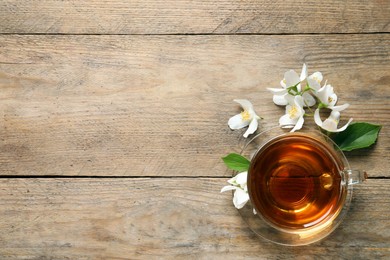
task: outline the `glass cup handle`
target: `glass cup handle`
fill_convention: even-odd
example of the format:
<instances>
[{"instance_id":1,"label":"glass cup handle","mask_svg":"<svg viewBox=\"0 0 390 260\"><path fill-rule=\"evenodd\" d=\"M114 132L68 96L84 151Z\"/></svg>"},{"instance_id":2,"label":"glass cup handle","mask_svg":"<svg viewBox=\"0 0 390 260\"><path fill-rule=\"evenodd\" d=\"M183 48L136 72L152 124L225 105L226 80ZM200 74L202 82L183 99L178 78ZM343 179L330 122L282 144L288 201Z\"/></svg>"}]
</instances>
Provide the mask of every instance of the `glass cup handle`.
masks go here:
<instances>
[{"instance_id":1,"label":"glass cup handle","mask_svg":"<svg viewBox=\"0 0 390 260\"><path fill-rule=\"evenodd\" d=\"M344 183L346 183L348 185L352 185L359 184L366 180L368 177L366 171L354 170L344 170Z\"/></svg>"}]
</instances>

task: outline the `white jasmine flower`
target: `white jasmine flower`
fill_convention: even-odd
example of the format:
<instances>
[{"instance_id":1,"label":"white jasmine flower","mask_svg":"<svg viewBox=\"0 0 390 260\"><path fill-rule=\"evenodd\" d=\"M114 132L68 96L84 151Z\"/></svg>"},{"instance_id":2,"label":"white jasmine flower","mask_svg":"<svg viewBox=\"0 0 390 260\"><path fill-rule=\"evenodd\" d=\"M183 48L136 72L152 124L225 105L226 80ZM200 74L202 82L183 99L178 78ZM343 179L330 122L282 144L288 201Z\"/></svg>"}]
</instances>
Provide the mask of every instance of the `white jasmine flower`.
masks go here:
<instances>
[{"instance_id":1,"label":"white jasmine flower","mask_svg":"<svg viewBox=\"0 0 390 260\"><path fill-rule=\"evenodd\" d=\"M336 104L337 100L337 96L334 92L334 91L333 87L329 84L324 83L326 84L325 85L315 92L315 94L322 104L326 107L332 107Z\"/></svg>"},{"instance_id":2,"label":"white jasmine flower","mask_svg":"<svg viewBox=\"0 0 390 260\"><path fill-rule=\"evenodd\" d=\"M283 80L282 79L280 83L282 87L283 88L266 88L269 90L274 94L273 99L274 103L277 105L288 105L287 96L297 95L301 90L301 87L300 82L304 80L307 76L307 68L305 64L303 64L303 66L302 71L300 77L294 70L290 70L286 72L285 72ZM289 88L296 86L296 90L292 89L291 88L289 92Z\"/></svg>"},{"instance_id":3,"label":"white jasmine flower","mask_svg":"<svg viewBox=\"0 0 390 260\"><path fill-rule=\"evenodd\" d=\"M340 111L344 110L349 107L349 104L345 104L338 106L334 106L337 102L338 98L334 91L333 87L331 85L324 83L326 84L315 93L317 97L320 101L322 105L320 106L328 108L334 111Z\"/></svg>"},{"instance_id":4,"label":"white jasmine flower","mask_svg":"<svg viewBox=\"0 0 390 260\"><path fill-rule=\"evenodd\" d=\"M319 89L321 85L321 81L323 80L323 77L321 72L315 72L309 76L305 78L308 85L311 89L315 91ZM302 96L304 100L304 104L306 107L310 107L315 105L316 103L316 101L312 95L308 92L306 92L304 91L302 95ZM302 79L302 74L301 77Z\"/></svg>"},{"instance_id":5,"label":"white jasmine flower","mask_svg":"<svg viewBox=\"0 0 390 260\"><path fill-rule=\"evenodd\" d=\"M234 206L238 209L240 209L249 201L249 197L247 187L247 170L246 172L242 172L238 174L232 178L228 180L228 183L232 185L230 185L226 186L221 189L221 192L223 192L231 190L235 190L233 198L233 202Z\"/></svg>"},{"instance_id":6,"label":"white jasmine flower","mask_svg":"<svg viewBox=\"0 0 390 260\"><path fill-rule=\"evenodd\" d=\"M287 71L284 75L284 79L280 83L283 88L267 88L274 94L273 98L273 102L277 105L288 105L288 100L287 100L289 96L302 95L304 102L304 106L313 106L316 102L314 98L307 92L302 92L302 88L301 84L307 77L307 67L304 63L302 69L300 76L293 70ZM309 77L313 77L314 74Z\"/></svg>"},{"instance_id":7,"label":"white jasmine flower","mask_svg":"<svg viewBox=\"0 0 390 260\"><path fill-rule=\"evenodd\" d=\"M320 110L318 107L315 112L314 117L315 123L323 129L329 132L340 132L345 130L351 122L354 119L350 118L349 121L344 126L338 129L337 128L339 121L340 116L340 112L333 109L329 117L324 121L321 120L320 115Z\"/></svg>"},{"instance_id":8,"label":"white jasmine flower","mask_svg":"<svg viewBox=\"0 0 390 260\"><path fill-rule=\"evenodd\" d=\"M294 128L290 131L293 132L300 129L301 129L304 122L304 116L305 112L303 108L303 100L302 96L297 96L293 97L287 97L288 103L286 107L286 114L282 116L279 120L279 123L281 127L286 128Z\"/></svg>"},{"instance_id":9,"label":"white jasmine flower","mask_svg":"<svg viewBox=\"0 0 390 260\"><path fill-rule=\"evenodd\" d=\"M247 171L243 172L242 172L236 175L227 181L232 185L235 185L240 187L244 189L245 187L246 189L247 181Z\"/></svg>"},{"instance_id":10,"label":"white jasmine flower","mask_svg":"<svg viewBox=\"0 0 390 260\"><path fill-rule=\"evenodd\" d=\"M234 116L229 119L228 124L231 129L236 130L236 129L240 129L249 125L248 129L247 130L243 135L245 138L256 131L258 127L258 121L260 118L255 112L253 108L253 106L251 102L245 99L235 99L234 101L240 104L244 110L241 113Z\"/></svg>"},{"instance_id":11,"label":"white jasmine flower","mask_svg":"<svg viewBox=\"0 0 390 260\"><path fill-rule=\"evenodd\" d=\"M297 92L294 94L297 94L302 91L301 85L300 83L306 79L307 75L307 69L306 64L303 64L303 65L300 77L294 70L290 70L288 71L284 74L284 78L280 84L285 83L285 87L287 88L291 87L296 86Z\"/></svg>"}]
</instances>

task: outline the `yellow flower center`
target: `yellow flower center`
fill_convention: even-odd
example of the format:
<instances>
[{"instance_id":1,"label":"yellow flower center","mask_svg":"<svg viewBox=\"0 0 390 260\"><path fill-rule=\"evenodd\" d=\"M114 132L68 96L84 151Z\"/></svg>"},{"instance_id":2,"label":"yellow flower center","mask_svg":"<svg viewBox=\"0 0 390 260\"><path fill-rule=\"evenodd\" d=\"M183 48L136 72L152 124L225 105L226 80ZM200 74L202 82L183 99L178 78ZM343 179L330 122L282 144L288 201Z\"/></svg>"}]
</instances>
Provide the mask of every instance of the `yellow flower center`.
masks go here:
<instances>
[{"instance_id":1,"label":"yellow flower center","mask_svg":"<svg viewBox=\"0 0 390 260\"><path fill-rule=\"evenodd\" d=\"M317 81L319 84L321 82L319 78L317 76L313 76L313 79Z\"/></svg>"},{"instance_id":2,"label":"yellow flower center","mask_svg":"<svg viewBox=\"0 0 390 260\"><path fill-rule=\"evenodd\" d=\"M296 117L298 112L298 110L296 106L297 105L293 105L288 112L289 115L291 119Z\"/></svg>"},{"instance_id":3,"label":"yellow flower center","mask_svg":"<svg viewBox=\"0 0 390 260\"><path fill-rule=\"evenodd\" d=\"M245 110L241 112L241 116L244 121L249 121L250 119L250 113L246 110Z\"/></svg>"},{"instance_id":4,"label":"yellow flower center","mask_svg":"<svg viewBox=\"0 0 390 260\"><path fill-rule=\"evenodd\" d=\"M333 100L331 97L328 97L328 103L331 103Z\"/></svg>"}]
</instances>

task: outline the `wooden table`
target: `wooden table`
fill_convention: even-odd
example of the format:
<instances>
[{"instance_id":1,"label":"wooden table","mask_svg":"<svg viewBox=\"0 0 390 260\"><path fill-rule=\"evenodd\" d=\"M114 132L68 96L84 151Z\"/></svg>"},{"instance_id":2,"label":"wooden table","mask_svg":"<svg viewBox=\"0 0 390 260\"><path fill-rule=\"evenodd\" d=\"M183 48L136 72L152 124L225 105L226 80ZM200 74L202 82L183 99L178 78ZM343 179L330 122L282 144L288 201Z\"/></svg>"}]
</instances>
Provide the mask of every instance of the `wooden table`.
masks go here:
<instances>
[{"instance_id":1,"label":"wooden table","mask_svg":"<svg viewBox=\"0 0 390 260\"><path fill-rule=\"evenodd\" d=\"M149 259L153 258L226 259L254 258L259 259L367 259L390 258L390 3L385 0L367 1L229 1L152 0L78 1L23 1L3 0L0 4L0 259ZM347 217L340 227L326 239L310 246L290 248L273 244L255 236L246 225L231 202L231 193L219 193L232 173L223 165L221 157L230 152L239 152L244 130L230 131L226 121L240 110L233 98L246 98L252 101L258 114L264 117L259 131L275 126L285 110L274 105L266 87L278 87L284 72L290 68L299 71L304 61L312 72L320 70L334 87L342 103L352 104L343 114L343 123L349 118L383 125L377 144L370 148L345 154L354 168L368 170L369 180L355 189L352 205ZM307 119L307 126L313 126L313 119Z\"/></svg>"}]
</instances>

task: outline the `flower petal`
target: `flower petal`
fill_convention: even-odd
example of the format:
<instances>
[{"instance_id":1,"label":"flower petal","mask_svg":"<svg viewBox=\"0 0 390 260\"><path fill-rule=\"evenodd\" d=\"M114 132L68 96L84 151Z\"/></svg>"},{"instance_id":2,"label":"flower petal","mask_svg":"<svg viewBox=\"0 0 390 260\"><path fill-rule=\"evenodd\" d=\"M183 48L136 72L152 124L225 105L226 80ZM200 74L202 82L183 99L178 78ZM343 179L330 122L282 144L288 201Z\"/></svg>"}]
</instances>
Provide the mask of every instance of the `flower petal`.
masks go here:
<instances>
[{"instance_id":1,"label":"flower petal","mask_svg":"<svg viewBox=\"0 0 390 260\"><path fill-rule=\"evenodd\" d=\"M282 95L288 92L287 91L287 90L283 88L266 88L274 94L277 95Z\"/></svg>"},{"instance_id":2,"label":"flower petal","mask_svg":"<svg viewBox=\"0 0 390 260\"><path fill-rule=\"evenodd\" d=\"M302 95L304 102L304 106L306 107L310 107L315 105L316 103L316 101L313 96L306 92Z\"/></svg>"},{"instance_id":3,"label":"flower petal","mask_svg":"<svg viewBox=\"0 0 390 260\"><path fill-rule=\"evenodd\" d=\"M288 70L284 75L284 76L286 83L285 83L287 88L293 86L297 85L300 81L300 78L297 73L293 70Z\"/></svg>"},{"instance_id":4,"label":"flower petal","mask_svg":"<svg viewBox=\"0 0 390 260\"><path fill-rule=\"evenodd\" d=\"M308 77L312 79L313 79L320 83L323 79L322 73L318 71L315 72Z\"/></svg>"},{"instance_id":5,"label":"flower petal","mask_svg":"<svg viewBox=\"0 0 390 260\"><path fill-rule=\"evenodd\" d=\"M297 91L299 91L295 94L299 95L300 92L301 94L302 90L301 84L298 84L297 87Z\"/></svg>"},{"instance_id":6,"label":"flower petal","mask_svg":"<svg viewBox=\"0 0 390 260\"><path fill-rule=\"evenodd\" d=\"M352 121L354 119L350 118L348 122L342 127L336 130L335 132L341 132L345 130L349 125Z\"/></svg>"},{"instance_id":7,"label":"flower petal","mask_svg":"<svg viewBox=\"0 0 390 260\"><path fill-rule=\"evenodd\" d=\"M252 103L248 100L244 99L236 99L232 100L240 104L244 110L246 110L250 112L251 111L253 111L253 107Z\"/></svg>"},{"instance_id":8,"label":"flower petal","mask_svg":"<svg viewBox=\"0 0 390 260\"><path fill-rule=\"evenodd\" d=\"M236 175L237 176L236 181L236 183L240 185L240 186L246 184L247 182L247 171L243 172L242 172Z\"/></svg>"},{"instance_id":9,"label":"flower petal","mask_svg":"<svg viewBox=\"0 0 390 260\"><path fill-rule=\"evenodd\" d=\"M285 98L287 101L289 105L294 105L295 101L295 96L289 94L285 96ZM286 111L287 113L287 108Z\"/></svg>"},{"instance_id":10,"label":"flower petal","mask_svg":"<svg viewBox=\"0 0 390 260\"><path fill-rule=\"evenodd\" d=\"M307 68L306 64L304 62L302 69L300 77L300 81L302 81L306 79L308 75Z\"/></svg>"},{"instance_id":11,"label":"flower petal","mask_svg":"<svg viewBox=\"0 0 390 260\"><path fill-rule=\"evenodd\" d=\"M341 115L339 111L332 111L330 114L329 119L331 119L337 122L339 121L340 115Z\"/></svg>"},{"instance_id":12,"label":"flower petal","mask_svg":"<svg viewBox=\"0 0 390 260\"><path fill-rule=\"evenodd\" d=\"M244 120L243 119L241 114L237 114L229 119L228 123L229 127L233 130L240 129L249 125L250 121Z\"/></svg>"},{"instance_id":13,"label":"flower petal","mask_svg":"<svg viewBox=\"0 0 390 260\"><path fill-rule=\"evenodd\" d=\"M320 117L320 110L318 107L315 111L314 116L315 123L319 126L322 127L323 122L322 121Z\"/></svg>"},{"instance_id":14,"label":"flower petal","mask_svg":"<svg viewBox=\"0 0 390 260\"><path fill-rule=\"evenodd\" d=\"M293 128L297 121L297 119L293 119L287 114L286 114L281 117L280 117L279 121L279 125L284 128Z\"/></svg>"},{"instance_id":15,"label":"flower petal","mask_svg":"<svg viewBox=\"0 0 390 260\"><path fill-rule=\"evenodd\" d=\"M302 112L303 111L304 101L303 97L298 95L299 96L295 96L294 99L294 104L297 105L300 109L301 107L300 111Z\"/></svg>"},{"instance_id":16,"label":"flower petal","mask_svg":"<svg viewBox=\"0 0 390 260\"><path fill-rule=\"evenodd\" d=\"M226 182L230 183L232 185L237 185L236 181L237 177L237 175L234 176Z\"/></svg>"},{"instance_id":17,"label":"flower petal","mask_svg":"<svg viewBox=\"0 0 390 260\"><path fill-rule=\"evenodd\" d=\"M321 127L326 130L330 132L336 132L337 128L338 120L336 120L333 118L330 117L326 119L323 123Z\"/></svg>"},{"instance_id":18,"label":"flower petal","mask_svg":"<svg viewBox=\"0 0 390 260\"><path fill-rule=\"evenodd\" d=\"M340 132L345 130L351 122L352 121L352 117L348 122L348 123L338 130L337 127L339 120L340 116L340 112L336 111L332 111L329 117L329 118L324 121L323 128L331 132Z\"/></svg>"},{"instance_id":19,"label":"flower petal","mask_svg":"<svg viewBox=\"0 0 390 260\"><path fill-rule=\"evenodd\" d=\"M284 88L286 88L286 84L285 79L284 79L280 81L280 85Z\"/></svg>"},{"instance_id":20,"label":"flower petal","mask_svg":"<svg viewBox=\"0 0 390 260\"><path fill-rule=\"evenodd\" d=\"M223 193L221 192L225 192L231 190L235 190L239 187L229 185L228 186L224 186L221 190L220 192Z\"/></svg>"},{"instance_id":21,"label":"flower petal","mask_svg":"<svg viewBox=\"0 0 390 260\"><path fill-rule=\"evenodd\" d=\"M239 188L234 192L233 202L234 206L238 209L240 209L249 201L249 197L248 193L243 190Z\"/></svg>"},{"instance_id":22,"label":"flower petal","mask_svg":"<svg viewBox=\"0 0 390 260\"><path fill-rule=\"evenodd\" d=\"M315 79L316 81L320 83L321 81L322 83L323 77L322 73L317 71L318 72L315 72L309 77Z\"/></svg>"},{"instance_id":23,"label":"flower petal","mask_svg":"<svg viewBox=\"0 0 390 260\"><path fill-rule=\"evenodd\" d=\"M304 117L302 116L300 117L299 117L297 122L296 123L296 124L292 130L290 131L293 132L297 130L300 130L302 128L304 121Z\"/></svg>"},{"instance_id":24,"label":"flower petal","mask_svg":"<svg viewBox=\"0 0 390 260\"><path fill-rule=\"evenodd\" d=\"M326 104L324 105L328 105L334 100L329 100L330 97L335 94L331 85L324 85L323 87L319 89L316 93L317 98L320 99L321 103ZM336 102L337 100L337 95L336 97Z\"/></svg>"},{"instance_id":25,"label":"flower petal","mask_svg":"<svg viewBox=\"0 0 390 260\"><path fill-rule=\"evenodd\" d=\"M287 93L283 95L273 95L273 102L277 105L284 106L288 104L288 102L286 98L287 94L288 95Z\"/></svg>"},{"instance_id":26,"label":"flower petal","mask_svg":"<svg viewBox=\"0 0 390 260\"><path fill-rule=\"evenodd\" d=\"M317 80L314 79L309 77L308 79L307 77L307 82L310 88L314 90L314 91L318 91L321 87L319 83L318 84Z\"/></svg>"},{"instance_id":27,"label":"flower petal","mask_svg":"<svg viewBox=\"0 0 390 260\"><path fill-rule=\"evenodd\" d=\"M342 111L349 107L349 104L347 103L342 105L329 107L329 109L333 110L334 111Z\"/></svg>"},{"instance_id":28,"label":"flower petal","mask_svg":"<svg viewBox=\"0 0 390 260\"><path fill-rule=\"evenodd\" d=\"M338 111L332 111L329 117L320 125L319 126L325 130L329 132L340 132L345 130L349 125L352 121L352 118L342 127L338 129L337 128L340 116L340 112ZM319 117L319 113L317 113L317 112L318 108L315 113L315 120L317 124L316 116L318 115Z\"/></svg>"},{"instance_id":29,"label":"flower petal","mask_svg":"<svg viewBox=\"0 0 390 260\"><path fill-rule=\"evenodd\" d=\"M325 91L325 87L328 85L326 85L322 87L317 91L316 90L315 95L320 101L320 102L324 103L323 100L326 100L325 95L326 95Z\"/></svg>"},{"instance_id":30,"label":"flower petal","mask_svg":"<svg viewBox=\"0 0 390 260\"><path fill-rule=\"evenodd\" d=\"M329 106L334 106L337 102L338 98L336 94L335 93L331 93L333 94L330 94L328 98Z\"/></svg>"},{"instance_id":31,"label":"flower petal","mask_svg":"<svg viewBox=\"0 0 390 260\"><path fill-rule=\"evenodd\" d=\"M257 130L258 126L257 116L254 116L254 117L251 121L247 130L244 134L243 136L246 138L251 134L255 132Z\"/></svg>"},{"instance_id":32,"label":"flower petal","mask_svg":"<svg viewBox=\"0 0 390 260\"><path fill-rule=\"evenodd\" d=\"M307 81L310 87L311 88L315 90L313 91L318 91L321 87L320 83L322 82L323 78L322 73L320 72L315 72L307 78Z\"/></svg>"}]
</instances>

